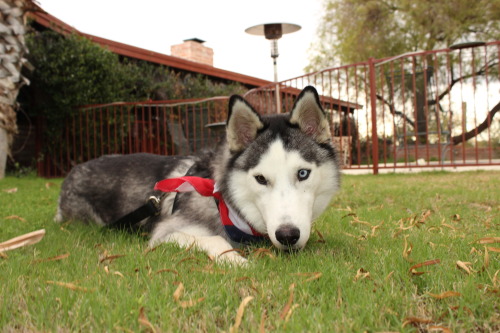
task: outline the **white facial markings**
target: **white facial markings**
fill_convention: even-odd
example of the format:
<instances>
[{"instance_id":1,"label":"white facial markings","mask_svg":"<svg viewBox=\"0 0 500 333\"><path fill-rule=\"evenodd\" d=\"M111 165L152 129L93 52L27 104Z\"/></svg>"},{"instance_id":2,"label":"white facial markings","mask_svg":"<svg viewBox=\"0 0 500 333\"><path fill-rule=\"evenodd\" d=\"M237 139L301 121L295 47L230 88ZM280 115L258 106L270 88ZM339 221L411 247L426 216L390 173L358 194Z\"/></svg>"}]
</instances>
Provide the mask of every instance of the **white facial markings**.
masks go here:
<instances>
[{"instance_id":1,"label":"white facial markings","mask_svg":"<svg viewBox=\"0 0 500 333\"><path fill-rule=\"evenodd\" d=\"M333 175L334 163L325 163L319 166L306 160L296 151L286 151L281 140L276 140L269 148L265 154L261 156L258 164L247 172L241 171L233 172L230 180L231 184L233 201L244 216L257 231L268 234L274 245L279 248L288 248L276 239L276 231L285 225L293 226L301 231L298 241L291 247L296 248L304 247L309 238L312 221L324 211L337 187Z\"/></svg>"}]
</instances>

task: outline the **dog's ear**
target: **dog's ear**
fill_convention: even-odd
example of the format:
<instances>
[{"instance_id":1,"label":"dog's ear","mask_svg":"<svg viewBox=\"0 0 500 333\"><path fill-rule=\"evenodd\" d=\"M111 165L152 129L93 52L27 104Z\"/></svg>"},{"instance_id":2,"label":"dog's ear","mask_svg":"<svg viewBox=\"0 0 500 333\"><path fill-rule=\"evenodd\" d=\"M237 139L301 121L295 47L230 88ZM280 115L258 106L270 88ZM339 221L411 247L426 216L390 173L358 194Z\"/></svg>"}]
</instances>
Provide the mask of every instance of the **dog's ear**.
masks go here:
<instances>
[{"instance_id":1,"label":"dog's ear","mask_svg":"<svg viewBox=\"0 0 500 333\"><path fill-rule=\"evenodd\" d=\"M240 96L234 95L230 97L229 106L229 110L226 130L227 134L227 141L232 152L240 151L249 145L255 138L259 129L263 128L263 124L260 115Z\"/></svg>"},{"instance_id":2,"label":"dog's ear","mask_svg":"<svg viewBox=\"0 0 500 333\"><path fill-rule=\"evenodd\" d=\"M330 128L326 113L323 110L320 104L318 94L315 88L311 86L308 86L300 93L296 101L290 114L290 124L298 125L302 132L312 137L317 143L327 143L331 141L331 135Z\"/></svg>"}]
</instances>

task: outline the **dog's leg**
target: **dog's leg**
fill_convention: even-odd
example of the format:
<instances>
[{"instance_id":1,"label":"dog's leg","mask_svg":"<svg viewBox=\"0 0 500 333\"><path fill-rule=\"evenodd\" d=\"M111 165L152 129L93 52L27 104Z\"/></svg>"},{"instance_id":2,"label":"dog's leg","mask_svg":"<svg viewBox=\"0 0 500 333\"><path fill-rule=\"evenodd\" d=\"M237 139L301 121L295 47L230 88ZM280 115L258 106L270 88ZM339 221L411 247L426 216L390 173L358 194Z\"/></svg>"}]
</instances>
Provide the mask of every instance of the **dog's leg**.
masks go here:
<instances>
[{"instance_id":1,"label":"dog's leg","mask_svg":"<svg viewBox=\"0 0 500 333\"><path fill-rule=\"evenodd\" d=\"M181 232L174 232L161 239L151 240L150 247L160 242L175 243L182 247L187 248L194 245L194 246L208 254L212 258L219 262L226 262L237 265L243 265L247 263L247 260L237 253L229 243L221 236L196 236Z\"/></svg>"}]
</instances>

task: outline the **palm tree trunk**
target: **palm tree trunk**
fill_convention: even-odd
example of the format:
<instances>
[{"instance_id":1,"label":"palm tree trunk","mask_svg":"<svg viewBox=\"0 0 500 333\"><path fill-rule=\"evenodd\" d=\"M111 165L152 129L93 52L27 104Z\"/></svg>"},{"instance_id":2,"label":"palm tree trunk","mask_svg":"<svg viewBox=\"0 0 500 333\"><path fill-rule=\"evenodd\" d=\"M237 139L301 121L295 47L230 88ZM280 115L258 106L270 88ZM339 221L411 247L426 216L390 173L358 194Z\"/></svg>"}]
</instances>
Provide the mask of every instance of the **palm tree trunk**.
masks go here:
<instances>
[{"instance_id":1,"label":"palm tree trunk","mask_svg":"<svg viewBox=\"0 0 500 333\"><path fill-rule=\"evenodd\" d=\"M16 104L16 99L20 88L28 81L21 75L21 70L25 60L23 55L27 52L24 39L25 31L25 13L35 5L29 0L0 0L0 92L0 179L4 177L7 158L14 136L17 132L16 114L15 110Z\"/></svg>"},{"instance_id":2,"label":"palm tree trunk","mask_svg":"<svg viewBox=\"0 0 500 333\"><path fill-rule=\"evenodd\" d=\"M14 135L17 131L16 114L12 108L6 104L0 102L0 179L4 178L7 159Z\"/></svg>"}]
</instances>

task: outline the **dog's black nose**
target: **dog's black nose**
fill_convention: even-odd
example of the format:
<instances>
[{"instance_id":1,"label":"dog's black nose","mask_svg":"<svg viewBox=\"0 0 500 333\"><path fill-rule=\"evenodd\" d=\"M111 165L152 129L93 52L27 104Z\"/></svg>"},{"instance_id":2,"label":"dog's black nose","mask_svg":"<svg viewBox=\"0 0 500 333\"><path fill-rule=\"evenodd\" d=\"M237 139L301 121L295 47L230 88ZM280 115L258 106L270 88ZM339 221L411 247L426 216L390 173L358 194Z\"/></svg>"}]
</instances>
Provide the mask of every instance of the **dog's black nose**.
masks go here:
<instances>
[{"instance_id":1,"label":"dog's black nose","mask_svg":"<svg viewBox=\"0 0 500 333\"><path fill-rule=\"evenodd\" d=\"M282 244L286 246L291 246L295 244L299 240L300 236L300 230L297 228L291 225L282 225L275 233L276 239Z\"/></svg>"}]
</instances>

